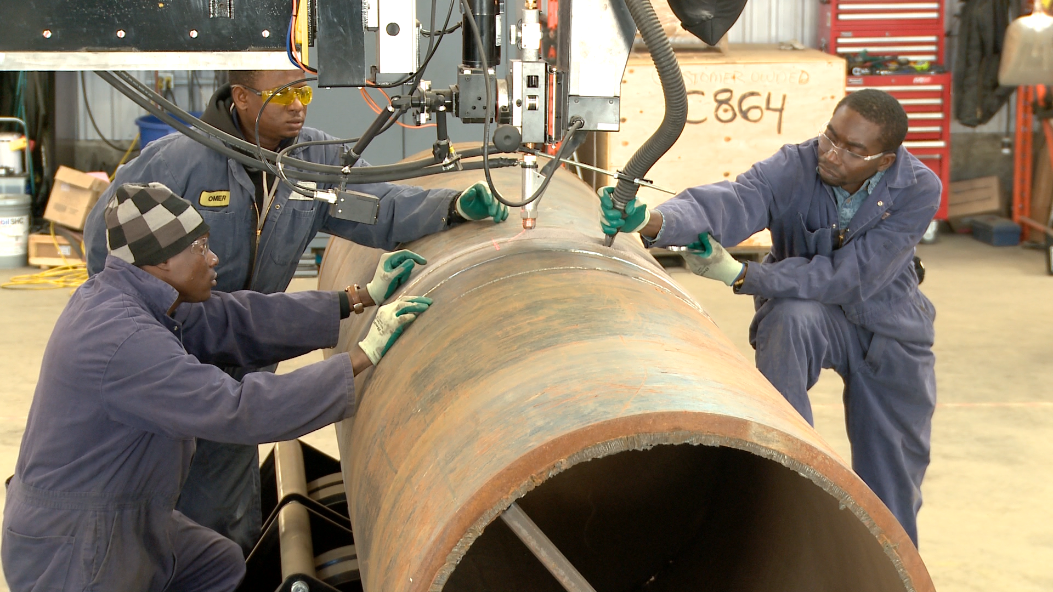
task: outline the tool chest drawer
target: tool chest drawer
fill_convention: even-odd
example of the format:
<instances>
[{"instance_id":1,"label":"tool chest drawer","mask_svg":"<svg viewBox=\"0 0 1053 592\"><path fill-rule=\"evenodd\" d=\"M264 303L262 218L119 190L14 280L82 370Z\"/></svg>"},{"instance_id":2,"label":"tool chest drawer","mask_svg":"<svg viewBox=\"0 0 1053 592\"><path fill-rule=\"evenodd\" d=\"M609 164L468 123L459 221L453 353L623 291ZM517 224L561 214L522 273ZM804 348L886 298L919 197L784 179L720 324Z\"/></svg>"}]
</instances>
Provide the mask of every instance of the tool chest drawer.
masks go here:
<instances>
[{"instance_id":1,"label":"tool chest drawer","mask_svg":"<svg viewBox=\"0 0 1053 592\"><path fill-rule=\"evenodd\" d=\"M942 0L926 1L913 1L885 0L880 2L853 0L831 0L820 5L820 28L837 33L848 30L896 30L905 27L943 32L944 28L944 5Z\"/></svg>"},{"instance_id":2,"label":"tool chest drawer","mask_svg":"<svg viewBox=\"0 0 1053 592\"><path fill-rule=\"evenodd\" d=\"M829 0L820 4L818 35L821 50L845 57L863 52L875 56L895 56L917 62L944 62L945 45L944 0L925 2L895 0L879 2L871 2L856 0Z\"/></svg>"},{"instance_id":3,"label":"tool chest drawer","mask_svg":"<svg viewBox=\"0 0 1053 592\"><path fill-rule=\"evenodd\" d=\"M864 52L873 56L896 56L917 62L941 62L940 56L944 55L944 35L933 31L913 30L901 26L892 30L865 30L843 31L831 38L825 38L821 41L823 50L844 57Z\"/></svg>"}]
</instances>

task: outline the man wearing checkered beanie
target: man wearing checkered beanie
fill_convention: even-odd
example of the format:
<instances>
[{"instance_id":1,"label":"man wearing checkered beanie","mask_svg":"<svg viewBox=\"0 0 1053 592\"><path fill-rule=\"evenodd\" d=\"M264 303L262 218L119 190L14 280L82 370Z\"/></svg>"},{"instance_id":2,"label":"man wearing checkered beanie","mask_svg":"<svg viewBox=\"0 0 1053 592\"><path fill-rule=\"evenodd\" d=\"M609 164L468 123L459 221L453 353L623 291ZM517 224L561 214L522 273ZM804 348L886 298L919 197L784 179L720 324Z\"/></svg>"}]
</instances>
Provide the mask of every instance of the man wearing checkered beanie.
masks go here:
<instances>
[{"instance_id":1,"label":"man wearing checkered beanie","mask_svg":"<svg viewBox=\"0 0 1053 592\"><path fill-rule=\"evenodd\" d=\"M136 266L155 265L184 250L196 240L209 232L209 227L198 212L186 201L160 183L145 184L121 184L107 204L104 214L107 230L107 246L110 254Z\"/></svg>"},{"instance_id":2,"label":"man wearing checkered beanie","mask_svg":"<svg viewBox=\"0 0 1053 592\"><path fill-rule=\"evenodd\" d=\"M378 362L407 326L431 304L431 299L403 296L379 308L367 337L347 355L336 356L285 375L254 373L238 381L215 364L264 366L337 344L340 320L375 304L367 288L266 295L251 291L212 294L218 259L208 246L209 227L193 207L163 185L121 185L105 208L109 250L104 269L78 288L60 317L47 346L15 469L7 491L0 545L4 574L12 592L35 590L155 590L234 591L245 575L245 562L239 545L174 510L199 439L247 445L293 439L354 414L357 404L353 375ZM383 259L371 288L387 295L410 275L386 268Z\"/></svg>"},{"instance_id":3,"label":"man wearing checkered beanie","mask_svg":"<svg viewBox=\"0 0 1053 592\"><path fill-rule=\"evenodd\" d=\"M313 199L280 180L264 162L251 163L177 132L147 144L140 155L118 168L113 182L88 214L84 228L85 255L89 274L101 273L107 257L104 211L109 199L124 182L161 182L191 202L210 226L210 246L219 258L216 292L229 292L248 289L267 294L285 291L300 270L301 255L321 232L385 251L395 251L399 245L466 223L490 224L508 219L508 208L496 200L484 182L468 188L425 188L406 184L365 182L359 174L348 175L346 190L378 198L375 220L361 222L340 218L325 200ZM224 141L237 151L237 139L309 163L344 168L346 148L333 136L305 124L312 91L298 70L229 71L229 83L219 87L207 103L201 120L232 136ZM262 522L258 447L201 440L177 506L179 511L239 543L247 556L260 537ZM273 371L272 367L244 367L222 364L229 375L240 381L250 372ZM388 262L390 272L424 259L404 254ZM378 306L394 297L392 293L370 290ZM325 190L332 187L322 182L316 189ZM355 166L369 166L363 158Z\"/></svg>"}]
</instances>

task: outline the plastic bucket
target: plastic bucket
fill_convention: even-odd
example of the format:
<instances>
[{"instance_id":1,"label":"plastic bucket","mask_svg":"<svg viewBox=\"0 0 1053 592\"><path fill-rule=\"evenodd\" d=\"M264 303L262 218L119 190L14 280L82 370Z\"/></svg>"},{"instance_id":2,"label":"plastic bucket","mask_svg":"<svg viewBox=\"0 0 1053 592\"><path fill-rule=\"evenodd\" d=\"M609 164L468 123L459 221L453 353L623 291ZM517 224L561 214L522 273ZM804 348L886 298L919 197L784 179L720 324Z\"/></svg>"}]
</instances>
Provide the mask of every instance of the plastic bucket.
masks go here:
<instances>
[{"instance_id":1,"label":"plastic bucket","mask_svg":"<svg viewBox=\"0 0 1053 592\"><path fill-rule=\"evenodd\" d=\"M7 269L27 266L28 237L31 218L31 197L26 194L0 194L0 269Z\"/></svg>"},{"instance_id":2,"label":"plastic bucket","mask_svg":"<svg viewBox=\"0 0 1053 592\"><path fill-rule=\"evenodd\" d=\"M140 149L144 148L147 144L164 136L175 132L175 129L155 116L149 114L137 118L135 122L139 129L140 139ZM203 112L191 112L196 117L200 117Z\"/></svg>"},{"instance_id":3,"label":"plastic bucket","mask_svg":"<svg viewBox=\"0 0 1053 592\"><path fill-rule=\"evenodd\" d=\"M24 148L13 148L11 147L20 144L24 145L25 135L14 133L0 133L0 172L5 172L10 175L20 175L24 174Z\"/></svg>"}]
</instances>

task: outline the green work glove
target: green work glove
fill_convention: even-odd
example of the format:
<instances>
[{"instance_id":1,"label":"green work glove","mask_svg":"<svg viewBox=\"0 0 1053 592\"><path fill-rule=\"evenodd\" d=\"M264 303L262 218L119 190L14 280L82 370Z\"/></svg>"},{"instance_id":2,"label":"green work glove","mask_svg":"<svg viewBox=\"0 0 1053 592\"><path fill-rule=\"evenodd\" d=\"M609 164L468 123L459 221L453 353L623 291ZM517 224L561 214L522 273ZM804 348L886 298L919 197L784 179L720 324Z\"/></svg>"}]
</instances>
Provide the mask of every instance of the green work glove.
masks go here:
<instances>
[{"instance_id":1,"label":"green work glove","mask_svg":"<svg viewBox=\"0 0 1053 592\"><path fill-rule=\"evenodd\" d=\"M699 240L687 245L688 251L681 253L687 266L694 274L721 281L730 286L737 280L744 270L744 264L735 260L717 241L712 239L707 232L698 235Z\"/></svg>"},{"instance_id":2,"label":"green work glove","mask_svg":"<svg viewBox=\"0 0 1053 592\"><path fill-rule=\"evenodd\" d=\"M507 206L499 202L495 199L486 183L477 182L462 193L457 199L455 207L458 214L467 220L480 220L490 217L497 223L504 221L508 216L509 211Z\"/></svg>"},{"instance_id":3,"label":"green work glove","mask_svg":"<svg viewBox=\"0 0 1053 592\"><path fill-rule=\"evenodd\" d=\"M643 228L649 220L650 214L645 204L633 198L626 205L623 219L623 213L615 208L612 196L615 187L609 186L604 186L597 191L601 201L601 226L605 234L613 235L619 232L629 233L636 232Z\"/></svg>"},{"instance_id":4,"label":"green work glove","mask_svg":"<svg viewBox=\"0 0 1053 592\"><path fill-rule=\"evenodd\" d=\"M378 306L382 304L408 279L416 263L423 265L427 263L425 258L409 250L400 250L382 255L373 279L366 286L368 292L373 300Z\"/></svg>"},{"instance_id":5,"label":"green work glove","mask_svg":"<svg viewBox=\"0 0 1053 592\"><path fill-rule=\"evenodd\" d=\"M432 299L425 297L415 297L403 295L391 303L380 307L367 335L358 345L375 366L400 336L406 327L411 323L432 304Z\"/></svg>"}]
</instances>

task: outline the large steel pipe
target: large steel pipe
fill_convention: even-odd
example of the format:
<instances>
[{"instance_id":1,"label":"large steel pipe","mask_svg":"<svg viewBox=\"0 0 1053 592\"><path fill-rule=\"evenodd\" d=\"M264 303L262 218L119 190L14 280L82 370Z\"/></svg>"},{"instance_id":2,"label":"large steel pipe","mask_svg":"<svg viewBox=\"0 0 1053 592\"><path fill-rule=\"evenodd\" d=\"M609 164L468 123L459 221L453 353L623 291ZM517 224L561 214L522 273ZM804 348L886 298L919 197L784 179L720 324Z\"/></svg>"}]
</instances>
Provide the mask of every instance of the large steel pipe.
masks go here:
<instances>
[{"instance_id":1,"label":"large steel pipe","mask_svg":"<svg viewBox=\"0 0 1053 592\"><path fill-rule=\"evenodd\" d=\"M498 516L515 501L596 591L677 590L813 592L933 590L932 582L914 546L882 503L733 346L699 304L683 291L635 240L618 240L613 248L602 247L595 194L570 173L560 171L541 204L538 229L522 233L516 211L505 224L469 223L406 245L429 259L403 291L434 298L434 306L411 326L373 372L360 375L358 415L338 426L342 466L365 591L445 591L557 592L563 589ZM378 252L338 240L329 245L318 283L325 290L371 279ZM416 180L420 185L465 187L481 178L477 170ZM347 320L337 349L344 352L364 336L370 317ZM493 173L500 190L515 196L520 182L516 169L500 169Z\"/></svg>"}]
</instances>

